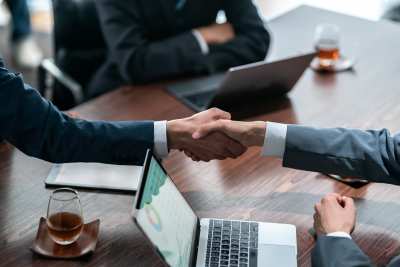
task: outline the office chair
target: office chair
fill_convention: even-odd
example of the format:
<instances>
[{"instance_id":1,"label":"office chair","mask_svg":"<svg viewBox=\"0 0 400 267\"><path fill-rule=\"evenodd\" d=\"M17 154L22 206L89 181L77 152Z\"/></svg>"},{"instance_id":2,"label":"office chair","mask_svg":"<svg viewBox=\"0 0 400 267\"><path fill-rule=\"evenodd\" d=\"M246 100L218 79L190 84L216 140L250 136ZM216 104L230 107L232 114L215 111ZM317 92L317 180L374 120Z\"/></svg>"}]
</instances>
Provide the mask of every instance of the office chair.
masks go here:
<instances>
[{"instance_id":1,"label":"office chair","mask_svg":"<svg viewBox=\"0 0 400 267\"><path fill-rule=\"evenodd\" d=\"M38 71L38 88L40 93L47 98L51 99L61 110L69 109L78 104L87 100L86 89L88 84L92 77L105 60L107 51L105 42L100 27L100 23L95 5L95 0L52 0L54 22L53 37L53 43L54 59L44 59Z\"/></svg>"}]
</instances>

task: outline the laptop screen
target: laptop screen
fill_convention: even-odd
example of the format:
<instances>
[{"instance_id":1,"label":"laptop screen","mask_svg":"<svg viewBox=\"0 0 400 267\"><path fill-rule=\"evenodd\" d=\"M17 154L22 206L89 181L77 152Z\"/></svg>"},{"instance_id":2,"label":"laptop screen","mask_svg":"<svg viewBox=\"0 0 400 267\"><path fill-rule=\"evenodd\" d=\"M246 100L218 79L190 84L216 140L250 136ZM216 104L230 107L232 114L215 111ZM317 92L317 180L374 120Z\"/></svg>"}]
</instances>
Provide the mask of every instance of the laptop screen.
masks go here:
<instances>
[{"instance_id":1,"label":"laptop screen","mask_svg":"<svg viewBox=\"0 0 400 267\"><path fill-rule=\"evenodd\" d=\"M144 232L168 264L174 267L189 267L191 263L191 250L197 224L197 217L193 211L164 170L155 158L149 153L147 159L150 163L146 162L148 168L142 182L141 191L138 196L140 198L136 204L137 213L136 214L136 222Z\"/></svg>"}]
</instances>

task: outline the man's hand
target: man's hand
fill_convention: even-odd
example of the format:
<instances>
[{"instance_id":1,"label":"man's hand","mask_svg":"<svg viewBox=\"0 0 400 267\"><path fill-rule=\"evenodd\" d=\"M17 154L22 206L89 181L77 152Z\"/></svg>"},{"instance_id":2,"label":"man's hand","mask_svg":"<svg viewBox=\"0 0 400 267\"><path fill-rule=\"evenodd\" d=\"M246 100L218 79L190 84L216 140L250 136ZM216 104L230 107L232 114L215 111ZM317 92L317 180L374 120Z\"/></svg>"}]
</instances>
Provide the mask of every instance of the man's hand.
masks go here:
<instances>
[{"instance_id":1,"label":"man's hand","mask_svg":"<svg viewBox=\"0 0 400 267\"><path fill-rule=\"evenodd\" d=\"M337 194L329 194L320 201L320 202L315 205L314 224L314 228L317 234L327 234L335 232L343 232L351 234L354 229L356 220L356 210L353 199L348 197L341 196Z\"/></svg>"},{"instance_id":2,"label":"man's hand","mask_svg":"<svg viewBox=\"0 0 400 267\"><path fill-rule=\"evenodd\" d=\"M266 122L261 121L249 122L245 122L226 120L221 119L221 120L211 122L200 127L193 135L193 139L200 139L212 133L219 132L223 133L236 140L242 144L247 147L256 146L262 146L264 142L266 131Z\"/></svg>"},{"instance_id":3,"label":"man's hand","mask_svg":"<svg viewBox=\"0 0 400 267\"><path fill-rule=\"evenodd\" d=\"M183 151L188 155L189 155L195 160L209 161L214 159L218 159L222 160L228 158L236 158L244 153L247 149L243 145L222 133L213 133L200 140L194 140L192 137L193 133L198 130L201 126L221 119L228 120L232 117L230 114L216 108L213 108L197 114L191 117L187 118L170 121L167 124L167 135L169 147L171 149L177 149Z\"/></svg>"},{"instance_id":4,"label":"man's hand","mask_svg":"<svg viewBox=\"0 0 400 267\"><path fill-rule=\"evenodd\" d=\"M220 44L225 43L231 40L235 37L234 29L230 23L224 23L222 24L215 24L205 27L198 28L197 30L202 36L207 44Z\"/></svg>"}]
</instances>

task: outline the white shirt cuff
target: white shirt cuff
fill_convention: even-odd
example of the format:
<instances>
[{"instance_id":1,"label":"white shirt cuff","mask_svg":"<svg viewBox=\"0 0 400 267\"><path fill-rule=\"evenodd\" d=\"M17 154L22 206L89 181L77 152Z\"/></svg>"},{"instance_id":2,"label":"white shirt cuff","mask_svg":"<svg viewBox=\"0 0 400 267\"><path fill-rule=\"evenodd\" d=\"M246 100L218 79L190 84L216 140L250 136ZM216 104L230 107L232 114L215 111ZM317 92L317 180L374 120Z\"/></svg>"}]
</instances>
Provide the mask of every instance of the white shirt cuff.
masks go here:
<instances>
[{"instance_id":1,"label":"white shirt cuff","mask_svg":"<svg viewBox=\"0 0 400 267\"><path fill-rule=\"evenodd\" d=\"M265 139L262 151L262 155L265 156L279 157L282 158L284 154L286 142L287 129L287 125L285 124L276 123L272 122L267 122Z\"/></svg>"},{"instance_id":2,"label":"white shirt cuff","mask_svg":"<svg viewBox=\"0 0 400 267\"><path fill-rule=\"evenodd\" d=\"M194 36L197 40L199 44L202 54L207 55L209 52L209 47L207 43L201 34L198 30L192 30L192 32Z\"/></svg>"},{"instance_id":3,"label":"white shirt cuff","mask_svg":"<svg viewBox=\"0 0 400 267\"><path fill-rule=\"evenodd\" d=\"M344 232L332 232L334 233L330 233L325 236L332 237L338 237L352 239L352 238L348 233Z\"/></svg>"},{"instance_id":4,"label":"white shirt cuff","mask_svg":"<svg viewBox=\"0 0 400 267\"><path fill-rule=\"evenodd\" d=\"M159 158L163 158L167 156L169 152L168 150L167 137L167 122L165 121L158 121L154 122L154 151L155 155Z\"/></svg>"}]
</instances>

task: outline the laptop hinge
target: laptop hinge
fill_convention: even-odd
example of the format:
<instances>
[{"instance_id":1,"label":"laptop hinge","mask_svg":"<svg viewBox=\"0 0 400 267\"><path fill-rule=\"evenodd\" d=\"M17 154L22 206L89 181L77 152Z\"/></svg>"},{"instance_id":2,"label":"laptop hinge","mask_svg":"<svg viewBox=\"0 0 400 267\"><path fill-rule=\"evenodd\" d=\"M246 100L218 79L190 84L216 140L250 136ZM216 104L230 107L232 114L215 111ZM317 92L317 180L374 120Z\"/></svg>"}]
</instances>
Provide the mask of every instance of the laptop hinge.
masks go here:
<instances>
[{"instance_id":1,"label":"laptop hinge","mask_svg":"<svg viewBox=\"0 0 400 267\"><path fill-rule=\"evenodd\" d=\"M197 218L197 225L196 225L194 238L191 251L191 265L189 266L196 266L197 256L198 252L198 248L200 236L201 229L200 220L201 219Z\"/></svg>"}]
</instances>

